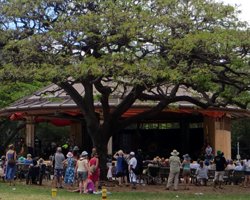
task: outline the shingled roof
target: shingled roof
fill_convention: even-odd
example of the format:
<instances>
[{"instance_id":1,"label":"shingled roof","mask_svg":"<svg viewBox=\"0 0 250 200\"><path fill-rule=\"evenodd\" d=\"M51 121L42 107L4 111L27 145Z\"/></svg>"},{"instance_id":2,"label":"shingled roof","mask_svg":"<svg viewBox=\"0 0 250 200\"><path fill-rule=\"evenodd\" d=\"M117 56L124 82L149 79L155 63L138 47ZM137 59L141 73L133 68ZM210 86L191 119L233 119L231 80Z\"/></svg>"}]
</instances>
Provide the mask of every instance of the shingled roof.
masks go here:
<instances>
[{"instance_id":1,"label":"shingled roof","mask_svg":"<svg viewBox=\"0 0 250 200\"><path fill-rule=\"evenodd\" d=\"M67 93L56 85L52 84L34 93L33 95L27 96L15 102L9 106L5 108L0 110L0 116L10 116L15 113L26 113L26 115L42 116L59 113L69 113L73 116L81 115L80 110L75 103ZM171 105L162 112L183 113L199 113L205 115L218 117L226 115L232 118L237 118L250 117L250 110L246 110L240 109L236 107L229 106L225 108L210 108L205 110L201 109L194 105L188 102L180 102ZM151 101L144 102L140 101L136 101L132 108L124 115L130 116L149 108L156 103ZM111 96L110 100L109 98L111 108L114 107L121 101L117 96ZM84 87L80 84L75 84L74 87L80 94L84 94ZM100 109L101 103L96 99L95 104L97 110ZM182 89L181 92L183 94L189 91Z\"/></svg>"}]
</instances>

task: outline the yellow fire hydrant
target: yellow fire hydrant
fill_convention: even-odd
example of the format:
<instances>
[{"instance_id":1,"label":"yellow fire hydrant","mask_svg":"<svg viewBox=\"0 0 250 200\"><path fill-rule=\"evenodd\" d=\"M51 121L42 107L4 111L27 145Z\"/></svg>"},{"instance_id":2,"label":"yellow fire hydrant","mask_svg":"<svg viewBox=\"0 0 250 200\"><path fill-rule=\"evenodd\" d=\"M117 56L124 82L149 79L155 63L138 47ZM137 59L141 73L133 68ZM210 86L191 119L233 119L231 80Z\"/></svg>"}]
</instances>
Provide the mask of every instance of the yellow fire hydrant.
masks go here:
<instances>
[{"instance_id":1,"label":"yellow fire hydrant","mask_svg":"<svg viewBox=\"0 0 250 200\"><path fill-rule=\"evenodd\" d=\"M104 188L102 190L102 200L107 200L107 190L108 189Z\"/></svg>"},{"instance_id":2,"label":"yellow fire hydrant","mask_svg":"<svg viewBox=\"0 0 250 200\"><path fill-rule=\"evenodd\" d=\"M51 191L52 198L55 198L57 195L57 189L56 188L52 188Z\"/></svg>"}]
</instances>

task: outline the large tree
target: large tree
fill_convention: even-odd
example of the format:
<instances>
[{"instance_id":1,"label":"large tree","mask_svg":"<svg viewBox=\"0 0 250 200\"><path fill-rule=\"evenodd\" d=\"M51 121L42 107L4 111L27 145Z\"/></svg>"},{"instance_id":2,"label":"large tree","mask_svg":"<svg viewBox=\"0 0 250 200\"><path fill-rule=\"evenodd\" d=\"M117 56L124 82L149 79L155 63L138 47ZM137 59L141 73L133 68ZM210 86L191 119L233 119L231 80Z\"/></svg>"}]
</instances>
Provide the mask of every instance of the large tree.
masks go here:
<instances>
[{"instance_id":1,"label":"large tree","mask_svg":"<svg viewBox=\"0 0 250 200\"><path fill-rule=\"evenodd\" d=\"M18 80L25 82L36 80L43 81L50 81L58 85L68 93L82 111L87 129L93 142L103 159L106 153L106 148L109 138L128 125L140 119L155 115L175 102L186 101L203 108L225 106L229 104L247 108L250 100L249 91L250 81L249 76L250 70L249 65L250 41L249 26L245 23L237 20L237 11L234 7L210 0L54 0L0 0L0 52L1 56L0 65L0 81L5 82ZM126 119L121 116L137 101L155 101L151 109ZM102 117L96 115L94 102L98 97L102 111ZM84 95L79 94L73 86L74 83L81 83L85 91ZM112 96L119 98L120 102L115 108L110 105L110 100ZM179 91L184 89L190 92L180 94Z\"/></svg>"}]
</instances>

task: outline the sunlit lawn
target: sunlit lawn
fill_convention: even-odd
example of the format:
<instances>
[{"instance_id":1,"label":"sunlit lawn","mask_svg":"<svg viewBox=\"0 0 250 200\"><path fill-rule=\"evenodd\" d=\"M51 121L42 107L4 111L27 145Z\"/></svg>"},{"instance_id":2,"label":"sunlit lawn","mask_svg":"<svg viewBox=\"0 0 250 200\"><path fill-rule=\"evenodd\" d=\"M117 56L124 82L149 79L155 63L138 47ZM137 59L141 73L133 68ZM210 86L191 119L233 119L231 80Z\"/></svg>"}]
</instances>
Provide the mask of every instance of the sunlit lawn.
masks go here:
<instances>
[{"instance_id":1,"label":"sunlit lawn","mask_svg":"<svg viewBox=\"0 0 250 200\"><path fill-rule=\"evenodd\" d=\"M62 200L77 200L81 199L88 200L102 200L102 194L96 194L80 195L79 193L75 193L69 192L64 189L58 190L56 198L52 198L51 191L51 187L42 186L26 185L23 183L17 183L15 187L10 186L6 183L0 182L0 200L45 200L49 199ZM221 200L233 200L237 199L244 200L244 199L249 200L250 198L250 192L242 194L243 193L233 193L228 194L227 192L217 193L213 193L211 189L209 193L200 194L194 193L186 193L182 191L178 192L165 191L159 192L143 192L135 190L136 191L122 192L113 192L107 195L107 200L159 200L174 199L178 200L187 199L191 199L212 200L216 199Z\"/></svg>"}]
</instances>

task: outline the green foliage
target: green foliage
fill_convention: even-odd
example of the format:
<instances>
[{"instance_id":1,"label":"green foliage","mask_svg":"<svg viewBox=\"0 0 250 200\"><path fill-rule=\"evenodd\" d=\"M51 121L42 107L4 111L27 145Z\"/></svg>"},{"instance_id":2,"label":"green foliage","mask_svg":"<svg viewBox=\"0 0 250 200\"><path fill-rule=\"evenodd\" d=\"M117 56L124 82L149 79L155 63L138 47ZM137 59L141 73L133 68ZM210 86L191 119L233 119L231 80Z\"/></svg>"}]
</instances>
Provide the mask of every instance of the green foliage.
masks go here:
<instances>
[{"instance_id":1,"label":"green foliage","mask_svg":"<svg viewBox=\"0 0 250 200\"><path fill-rule=\"evenodd\" d=\"M48 123L38 123L40 124L36 124L36 136L41 140L42 144L42 150L45 151L48 146L51 142L55 142L59 146L64 144L69 137L70 128L66 126L67 127L57 127Z\"/></svg>"},{"instance_id":2,"label":"green foliage","mask_svg":"<svg viewBox=\"0 0 250 200\"><path fill-rule=\"evenodd\" d=\"M143 187L143 191L138 186L138 190L133 192L129 191L114 192L112 187L107 187L108 194L107 195L107 199L126 200L128 199L141 200L141 199L148 200L182 199L191 200L201 199L208 200L231 200L238 199L245 200L249 199L249 192L246 190L236 189L235 186L225 186L225 192L217 192L212 191L210 186L202 189L202 191L198 191L197 189L193 192L188 193L183 191L173 192L166 192L163 190L163 186L157 185L158 189L153 188L154 192L150 186ZM40 187L34 185L30 185L28 187L22 183L17 182L15 187L11 187L6 183L0 183L1 189L1 198L10 200L14 200L18 198L20 200L44 200L51 199L51 186L44 185ZM70 192L64 189L60 190L57 190L57 194L56 199L61 200L78 200L80 195L75 192ZM86 200L98 200L102 198L101 194L97 195L85 195L84 198ZM45 180L43 184L48 184ZM192 190L195 187L191 187Z\"/></svg>"},{"instance_id":3,"label":"green foliage","mask_svg":"<svg viewBox=\"0 0 250 200\"><path fill-rule=\"evenodd\" d=\"M243 159L245 159L248 154L249 157L250 153L249 143L250 139L250 120L248 119L239 119L241 120L236 120L232 122L232 147L234 156L236 157L237 151L237 142L239 142L240 148L240 154Z\"/></svg>"},{"instance_id":4,"label":"green foliage","mask_svg":"<svg viewBox=\"0 0 250 200\"><path fill-rule=\"evenodd\" d=\"M0 108L2 108L8 105L13 102L22 98L25 96L29 95L41 88L43 86L45 86L45 83L36 82L30 83L19 82L17 81L18 82L7 83L9 84L4 83L0 83Z\"/></svg>"}]
</instances>

